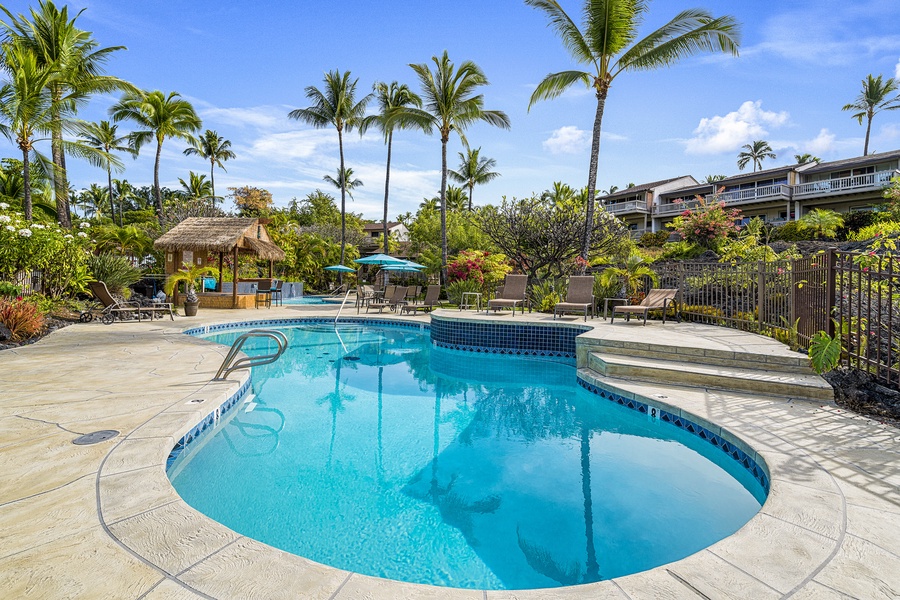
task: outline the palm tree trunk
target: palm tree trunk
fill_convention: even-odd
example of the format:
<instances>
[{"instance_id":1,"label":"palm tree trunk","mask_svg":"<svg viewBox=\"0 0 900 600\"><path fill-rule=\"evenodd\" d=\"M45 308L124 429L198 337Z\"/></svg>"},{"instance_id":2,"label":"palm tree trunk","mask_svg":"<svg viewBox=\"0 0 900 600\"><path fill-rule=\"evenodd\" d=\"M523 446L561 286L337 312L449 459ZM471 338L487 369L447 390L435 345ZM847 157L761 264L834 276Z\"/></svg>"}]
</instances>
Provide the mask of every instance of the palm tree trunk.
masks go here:
<instances>
[{"instance_id":1,"label":"palm tree trunk","mask_svg":"<svg viewBox=\"0 0 900 600\"><path fill-rule=\"evenodd\" d=\"M162 141L158 139L158 144L156 153L154 171L154 193L156 198L158 218L161 227L164 227L163 206L159 182L159 171L162 145Z\"/></svg>"},{"instance_id":2,"label":"palm tree trunk","mask_svg":"<svg viewBox=\"0 0 900 600\"><path fill-rule=\"evenodd\" d=\"M586 425L582 424L580 449L581 454L582 483L584 503L584 514L586 541L586 582L599 580L599 565L597 561L596 551L594 540L591 486L590 459L590 431Z\"/></svg>"},{"instance_id":3,"label":"palm tree trunk","mask_svg":"<svg viewBox=\"0 0 900 600\"><path fill-rule=\"evenodd\" d=\"M392 131L388 133L387 150L386 176L385 185L384 203L383 220L383 238L384 254L389 254L388 233L388 209L389 187L392 141Z\"/></svg>"},{"instance_id":4,"label":"palm tree trunk","mask_svg":"<svg viewBox=\"0 0 900 600\"><path fill-rule=\"evenodd\" d=\"M211 201L212 207L214 210L216 200L214 182L214 169L215 163L214 158L211 162L210 180L211 184Z\"/></svg>"},{"instance_id":5,"label":"palm tree trunk","mask_svg":"<svg viewBox=\"0 0 900 600\"><path fill-rule=\"evenodd\" d=\"M471 184L467 187L469 187L469 203L468 208L469 212L472 212L473 208L473 196L474 186L475 185Z\"/></svg>"},{"instance_id":6,"label":"palm tree trunk","mask_svg":"<svg viewBox=\"0 0 900 600\"><path fill-rule=\"evenodd\" d=\"M870 135L872 120L872 116L868 117L864 148L864 156L868 156L868 150Z\"/></svg>"},{"instance_id":7,"label":"palm tree trunk","mask_svg":"<svg viewBox=\"0 0 900 600\"><path fill-rule=\"evenodd\" d=\"M340 264L344 264L345 254L346 213L345 215L346 204L345 206L346 189L344 157L342 142L342 130L338 127L340 161L341 187L341 237ZM339 272L339 281L342 285L342 273Z\"/></svg>"},{"instance_id":8,"label":"palm tree trunk","mask_svg":"<svg viewBox=\"0 0 900 600\"><path fill-rule=\"evenodd\" d=\"M582 257L587 264L591 245L591 235L594 217L594 200L598 167L602 121L608 89L604 87L596 93L598 101L592 135L592 144L590 160L587 196L586 219L582 247ZM582 269L582 275L586 269L586 265Z\"/></svg>"},{"instance_id":9,"label":"palm tree trunk","mask_svg":"<svg viewBox=\"0 0 900 600\"><path fill-rule=\"evenodd\" d=\"M52 160L55 167L53 174L54 194L58 222L63 228L71 228L71 215L68 196L68 190L64 152L62 144L63 140L61 126L61 111L60 107L61 97L61 90L53 89L53 98L51 136Z\"/></svg>"},{"instance_id":10,"label":"palm tree trunk","mask_svg":"<svg viewBox=\"0 0 900 600\"><path fill-rule=\"evenodd\" d=\"M23 176L24 194L23 205L26 221L32 221L32 207L31 184L29 158L29 149L26 147L22 148L23 156Z\"/></svg>"},{"instance_id":11,"label":"palm tree trunk","mask_svg":"<svg viewBox=\"0 0 900 600\"><path fill-rule=\"evenodd\" d=\"M441 279L441 285L447 286L448 277L447 273L448 255L447 226L446 190L447 184L447 146L449 135L442 135L442 159L441 182L440 197L441 203L440 207L441 223L441 271L440 275Z\"/></svg>"},{"instance_id":12,"label":"palm tree trunk","mask_svg":"<svg viewBox=\"0 0 900 600\"><path fill-rule=\"evenodd\" d=\"M107 168L108 180L108 192L111 211L111 217L114 225L116 221L116 215L115 204L113 194L113 190L111 174L111 168L108 164ZM121 214L119 216L119 225L121 228L122 224Z\"/></svg>"}]
</instances>

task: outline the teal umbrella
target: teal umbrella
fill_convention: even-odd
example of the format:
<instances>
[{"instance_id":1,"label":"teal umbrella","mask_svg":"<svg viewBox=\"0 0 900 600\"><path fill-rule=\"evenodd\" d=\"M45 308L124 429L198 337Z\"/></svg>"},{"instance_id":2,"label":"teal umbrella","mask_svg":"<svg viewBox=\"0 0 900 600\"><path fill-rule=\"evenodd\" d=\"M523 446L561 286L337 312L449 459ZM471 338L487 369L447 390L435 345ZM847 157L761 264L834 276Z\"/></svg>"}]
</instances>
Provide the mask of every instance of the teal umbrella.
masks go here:
<instances>
[{"instance_id":1,"label":"teal umbrella","mask_svg":"<svg viewBox=\"0 0 900 600\"><path fill-rule=\"evenodd\" d=\"M378 265L387 265L392 264L396 265L401 264L406 264L404 260L384 254L377 254L357 259L353 261L359 264Z\"/></svg>"},{"instance_id":2,"label":"teal umbrella","mask_svg":"<svg viewBox=\"0 0 900 600\"><path fill-rule=\"evenodd\" d=\"M407 266L411 266L416 268L419 269L423 269L428 268L424 265L422 265L413 261L409 260L405 260L404 262Z\"/></svg>"},{"instance_id":3,"label":"teal umbrella","mask_svg":"<svg viewBox=\"0 0 900 600\"><path fill-rule=\"evenodd\" d=\"M421 272L421 269L411 265L405 264L387 264L382 266L382 270L386 271L401 272L413 272L417 273Z\"/></svg>"},{"instance_id":4,"label":"teal umbrella","mask_svg":"<svg viewBox=\"0 0 900 600\"><path fill-rule=\"evenodd\" d=\"M333 265L325 267L324 266L324 270L334 271L341 272L355 272L355 269L341 264L338 265Z\"/></svg>"}]
</instances>

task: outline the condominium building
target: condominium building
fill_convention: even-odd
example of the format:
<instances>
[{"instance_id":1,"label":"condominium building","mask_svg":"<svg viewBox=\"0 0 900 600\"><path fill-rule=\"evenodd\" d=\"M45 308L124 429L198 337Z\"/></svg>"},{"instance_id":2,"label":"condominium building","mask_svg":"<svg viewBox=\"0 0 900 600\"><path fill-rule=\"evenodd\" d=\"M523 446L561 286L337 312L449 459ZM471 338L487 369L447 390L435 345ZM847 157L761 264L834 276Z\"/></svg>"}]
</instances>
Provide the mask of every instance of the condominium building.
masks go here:
<instances>
[{"instance_id":1,"label":"condominium building","mask_svg":"<svg viewBox=\"0 0 900 600\"><path fill-rule=\"evenodd\" d=\"M687 175L654 182L633 186L626 188L601 197L600 201L606 210L622 220L630 230L632 236L636 238L652 229L653 210L656 205L656 200L662 193L699 184L692 176Z\"/></svg>"}]
</instances>

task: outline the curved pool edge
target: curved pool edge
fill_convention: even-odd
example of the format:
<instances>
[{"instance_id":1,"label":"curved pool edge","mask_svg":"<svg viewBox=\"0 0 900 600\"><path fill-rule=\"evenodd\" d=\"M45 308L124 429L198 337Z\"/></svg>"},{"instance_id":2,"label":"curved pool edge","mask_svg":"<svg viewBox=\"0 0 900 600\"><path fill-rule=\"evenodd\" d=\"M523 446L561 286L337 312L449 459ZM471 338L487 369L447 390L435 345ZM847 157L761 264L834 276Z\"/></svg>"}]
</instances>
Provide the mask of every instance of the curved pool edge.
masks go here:
<instances>
[{"instance_id":1,"label":"curved pool edge","mask_svg":"<svg viewBox=\"0 0 900 600\"><path fill-rule=\"evenodd\" d=\"M753 588L783 594L810 581L836 554L846 533L846 507L843 495L831 475L788 438L741 419L721 419L708 405L707 391L666 387L667 404L727 429L754 448L770 469L771 491L763 509L737 533L685 559L633 575L583 586L511 592L467 590L402 583L346 572L312 562L243 537L188 507L177 495L165 475L165 460L174 441L203 418L198 409L165 411L118 443L103 462L98 479L101 515L111 535L145 561L165 572L175 582L213 597L238 597L242 589L271 590L271 597L351 597L364 591L378 597L515 598L620 597L623 591L638 598L668 588L683 595L686 582L713 591L713 596L751 597ZM843 524L838 530L816 533L804 500L809 494L811 480L820 490L816 511L834 516ZM775 410L772 398L733 395L752 415L754 402ZM622 386L623 391L634 393L647 392L638 384ZM252 566L263 560L267 565L264 575ZM397 322L387 315L365 320ZM783 553L788 552L792 559L785 562ZM800 582L790 586L790 582L800 576ZM111 472L110 464L122 471ZM126 481L117 481L124 472Z\"/></svg>"}]
</instances>

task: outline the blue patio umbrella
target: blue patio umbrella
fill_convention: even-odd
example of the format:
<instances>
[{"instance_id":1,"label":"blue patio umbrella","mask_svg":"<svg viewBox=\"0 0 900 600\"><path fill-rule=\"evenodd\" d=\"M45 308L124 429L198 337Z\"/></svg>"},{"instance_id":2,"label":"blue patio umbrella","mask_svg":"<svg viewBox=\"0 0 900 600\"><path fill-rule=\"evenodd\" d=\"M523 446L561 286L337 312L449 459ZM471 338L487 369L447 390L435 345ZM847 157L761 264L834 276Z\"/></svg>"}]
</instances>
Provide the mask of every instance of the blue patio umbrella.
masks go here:
<instances>
[{"instance_id":1,"label":"blue patio umbrella","mask_svg":"<svg viewBox=\"0 0 900 600\"><path fill-rule=\"evenodd\" d=\"M333 265L325 267L324 266L324 270L334 271L339 272L355 272L355 269L341 264L338 265Z\"/></svg>"},{"instance_id":2,"label":"blue patio umbrella","mask_svg":"<svg viewBox=\"0 0 900 600\"><path fill-rule=\"evenodd\" d=\"M376 254L373 255L357 259L353 262L360 264L376 265L403 264L407 261L384 254Z\"/></svg>"},{"instance_id":3,"label":"blue patio umbrella","mask_svg":"<svg viewBox=\"0 0 900 600\"><path fill-rule=\"evenodd\" d=\"M386 264L381 267L383 271L402 272L411 272L420 273L421 269L417 267L411 265L405 264Z\"/></svg>"},{"instance_id":4,"label":"blue patio umbrella","mask_svg":"<svg viewBox=\"0 0 900 600\"><path fill-rule=\"evenodd\" d=\"M407 266L411 266L419 269L423 269L428 268L424 265L422 265L413 261L409 260L404 261Z\"/></svg>"}]
</instances>

